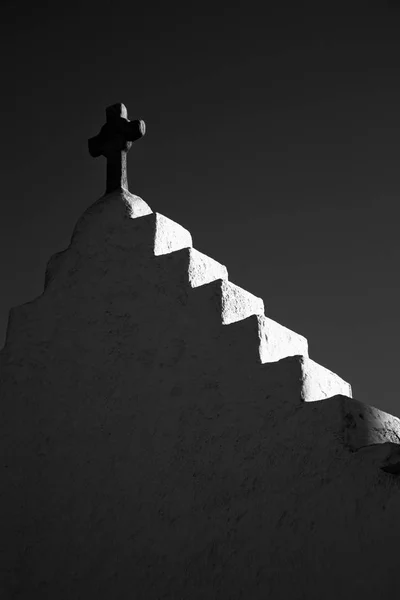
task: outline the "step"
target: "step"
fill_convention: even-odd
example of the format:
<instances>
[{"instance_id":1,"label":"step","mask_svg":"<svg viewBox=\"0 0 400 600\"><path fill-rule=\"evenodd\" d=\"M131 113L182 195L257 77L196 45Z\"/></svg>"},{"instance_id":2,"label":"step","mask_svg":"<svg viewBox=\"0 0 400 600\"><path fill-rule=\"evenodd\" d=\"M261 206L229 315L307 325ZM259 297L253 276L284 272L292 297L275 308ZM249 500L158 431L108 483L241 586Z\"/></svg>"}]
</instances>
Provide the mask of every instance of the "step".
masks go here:
<instances>
[{"instance_id":1,"label":"step","mask_svg":"<svg viewBox=\"0 0 400 600\"><path fill-rule=\"evenodd\" d=\"M226 267L213 259L193 248L184 248L162 256L158 260L159 265L170 279L184 283L189 284L190 287L195 288L209 283L218 279L228 279L228 272Z\"/></svg>"},{"instance_id":2,"label":"step","mask_svg":"<svg viewBox=\"0 0 400 600\"><path fill-rule=\"evenodd\" d=\"M131 219L126 215L118 215L118 219L107 221L103 219L89 219L90 210L85 218L78 222L71 240L71 246L76 250L78 254L86 257L91 256L103 260L112 258L118 259L118 254L133 250L137 250L157 256L169 253L184 248L193 246L190 232L177 223L159 213L152 213Z\"/></svg>"},{"instance_id":3,"label":"step","mask_svg":"<svg viewBox=\"0 0 400 600\"><path fill-rule=\"evenodd\" d=\"M262 315L264 312L264 303L262 299L248 292L242 288L226 280L221 280L220 290L221 306L222 323L226 325L239 321L246 318L251 315Z\"/></svg>"},{"instance_id":4,"label":"step","mask_svg":"<svg viewBox=\"0 0 400 600\"><path fill-rule=\"evenodd\" d=\"M61 276L63 264L68 257L68 249L61 251L56 253L51 256L47 264L45 272L44 283L44 291L55 281L56 276Z\"/></svg>"},{"instance_id":5,"label":"step","mask_svg":"<svg viewBox=\"0 0 400 600\"><path fill-rule=\"evenodd\" d=\"M317 427L322 436L326 433L331 434L349 450L361 452L365 461L370 456L372 460L381 453L382 461L391 449L381 447L385 444L396 444L400 449L400 419L379 409L352 398L351 386L336 374L306 357L294 356L272 363L261 365L263 389L269 390L265 399L273 417L279 407L290 414L290 404L293 400L299 404L299 415L304 411L298 423L310 423L310 427Z\"/></svg>"},{"instance_id":6,"label":"step","mask_svg":"<svg viewBox=\"0 0 400 600\"><path fill-rule=\"evenodd\" d=\"M343 394L338 394L327 398L320 402L305 403L304 408L308 411L319 414L319 420L328 424L330 431L336 431L339 438L350 451L362 452L363 460L367 460L369 455L373 460L374 455L378 456L382 452L382 461L390 448L383 448L384 445L395 445L400 450L400 419L373 406L369 405ZM305 419L310 419L311 413L306 412Z\"/></svg>"},{"instance_id":7,"label":"step","mask_svg":"<svg viewBox=\"0 0 400 600\"><path fill-rule=\"evenodd\" d=\"M250 317L232 324L227 327L224 336L229 346L235 354L246 356L254 363L266 363L275 362L289 356L301 355L308 356L308 344L307 339L263 315L251 315Z\"/></svg>"},{"instance_id":8,"label":"step","mask_svg":"<svg viewBox=\"0 0 400 600\"><path fill-rule=\"evenodd\" d=\"M285 327L273 320L265 316L258 316L258 332L260 343L259 350L261 363L277 361L289 356L300 355L308 357L308 342L305 337Z\"/></svg>"},{"instance_id":9,"label":"step","mask_svg":"<svg viewBox=\"0 0 400 600\"><path fill-rule=\"evenodd\" d=\"M306 356L290 356L273 363L264 363L261 368L265 373L267 379L273 375L276 379L281 380L282 386L286 389L285 394L288 397L297 397L299 402L317 402L338 395L345 396L351 399L352 395L351 385L334 373Z\"/></svg>"},{"instance_id":10,"label":"step","mask_svg":"<svg viewBox=\"0 0 400 600\"><path fill-rule=\"evenodd\" d=\"M226 280L228 279L228 272L226 266L198 251L193 248L190 248L184 251L189 253L188 270L189 282L192 288L195 288L217 280L217 279Z\"/></svg>"},{"instance_id":11,"label":"step","mask_svg":"<svg viewBox=\"0 0 400 600\"><path fill-rule=\"evenodd\" d=\"M154 214L141 218L154 219L154 255L158 256L166 254L185 248L192 247L192 238L190 232L177 223L159 213L152 213Z\"/></svg>"},{"instance_id":12,"label":"step","mask_svg":"<svg viewBox=\"0 0 400 600\"><path fill-rule=\"evenodd\" d=\"M101 230L96 229L96 222L92 227L92 231L87 227L83 235L79 229L73 235L70 246L65 250L54 254L50 259L47 265L45 277L45 290L57 280L61 286L64 283L70 285L73 279L91 276L96 278L103 277L112 267L113 271L131 260L133 268L141 264L139 256L146 260L150 257L166 255L192 246L192 240L190 232L177 223L159 213L152 213L141 217L131 218L126 218L118 227ZM131 255L132 250L136 255Z\"/></svg>"},{"instance_id":13,"label":"step","mask_svg":"<svg viewBox=\"0 0 400 600\"><path fill-rule=\"evenodd\" d=\"M345 381L339 376L323 366L306 357L299 357L299 365L301 369L302 392L301 393L303 401L308 402L312 402L322 400L337 395L352 397L352 389L350 384Z\"/></svg>"},{"instance_id":14,"label":"step","mask_svg":"<svg viewBox=\"0 0 400 600\"><path fill-rule=\"evenodd\" d=\"M190 302L191 306L198 314L198 318L205 319L227 325L245 319L251 315L264 313L264 303L262 299L257 297L236 285L224 279L218 279L214 281L198 287L190 294Z\"/></svg>"},{"instance_id":15,"label":"step","mask_svg":"<svg viewBox=\"0 0 400 600\"><path fill-rule=\"evenodd\" d=\"M342 396L335 399L335 402L339 403L343 422L343 438L345 443L348 448L354 451L375 444L383 444L388 442L400 444L400 419L375 407L353 399L346 398Z\"/></svg>"}]
</instances>

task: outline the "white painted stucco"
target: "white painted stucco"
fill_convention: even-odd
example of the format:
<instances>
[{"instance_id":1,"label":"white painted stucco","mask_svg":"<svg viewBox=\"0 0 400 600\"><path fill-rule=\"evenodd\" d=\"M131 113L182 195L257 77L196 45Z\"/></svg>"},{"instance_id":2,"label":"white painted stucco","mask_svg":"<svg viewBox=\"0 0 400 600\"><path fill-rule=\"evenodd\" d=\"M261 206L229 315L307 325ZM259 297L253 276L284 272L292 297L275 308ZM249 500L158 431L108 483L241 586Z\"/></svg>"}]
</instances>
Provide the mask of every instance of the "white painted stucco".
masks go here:
<instances>
[{"instance_id":1,"label":"white painted stucco","mask_svg":"<svg viewBox=\"0 0 400 600\"><path fill-rule=\"evenodd\" d=\"M265 316L263 301L229 281L226 267L192 248L190 232L151 209L140 198L112 193L88 209L76 225L70 247L49 260L42 296L11 311L6 343L0 355L0 453L2 461L1 497L0 598L65 600L85 598L225 600L374 599L397 595L400 478L395 474L399 460L400 420L352 398L349 384L308 357L307 340Z\"/></svg>"}]
</instances>

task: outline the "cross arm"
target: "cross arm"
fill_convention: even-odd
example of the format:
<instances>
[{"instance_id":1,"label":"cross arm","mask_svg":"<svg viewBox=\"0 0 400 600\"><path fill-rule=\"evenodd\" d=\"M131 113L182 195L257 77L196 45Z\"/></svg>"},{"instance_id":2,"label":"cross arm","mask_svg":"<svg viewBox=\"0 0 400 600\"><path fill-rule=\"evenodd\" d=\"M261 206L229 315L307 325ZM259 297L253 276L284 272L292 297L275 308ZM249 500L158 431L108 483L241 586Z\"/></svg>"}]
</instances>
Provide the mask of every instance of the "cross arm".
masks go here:
<instances>
[{"instance_id":1,"label":"cross arm","mask_svg":"<svg viewBox=\"0 0 400 600\"><path fill-rule=\"evenodd\" d=\"M142 120L127 121L126 119L120 117L111 124L107 123L102 127L98 135L93 137L88 140L88 146L89 152L92 157L97 157L102 155L106 156L109 150L127 150L126 142L133 142L141 138L145 133L145 122Z\"/></svg>"}]
</instances>

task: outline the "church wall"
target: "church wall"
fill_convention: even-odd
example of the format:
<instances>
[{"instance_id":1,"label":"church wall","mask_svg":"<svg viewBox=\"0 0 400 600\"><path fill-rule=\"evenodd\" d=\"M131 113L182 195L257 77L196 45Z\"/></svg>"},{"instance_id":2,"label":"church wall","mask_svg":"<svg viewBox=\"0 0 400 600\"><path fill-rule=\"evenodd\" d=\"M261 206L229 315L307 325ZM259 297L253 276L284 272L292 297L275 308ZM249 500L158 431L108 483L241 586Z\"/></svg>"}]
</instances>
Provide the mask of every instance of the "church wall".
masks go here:
<instances>
[{"instance_id":1,"label":"church wall","mask_svg":"<svg viewBox=\"0 0 400 600\"><path fill-rule=\"evenodd\" d=\"M4 476L1 483L3 523L0 588L4 598L125 598L256 599L377 598L396 591L399 479L380 468L396 457L400 420L353 399L347 383L299 354L269 361L261 349L257 317L260 301L229 287L226 268L191 252L191 235L160 215L149 213L132 220L117 204L107 208L104 202L81 219L68 250L49 262L45 291L37 300L12 310L0 371L0 442ZM296 337L293 348L305 342Z\"/></svg>"}]
</instances>

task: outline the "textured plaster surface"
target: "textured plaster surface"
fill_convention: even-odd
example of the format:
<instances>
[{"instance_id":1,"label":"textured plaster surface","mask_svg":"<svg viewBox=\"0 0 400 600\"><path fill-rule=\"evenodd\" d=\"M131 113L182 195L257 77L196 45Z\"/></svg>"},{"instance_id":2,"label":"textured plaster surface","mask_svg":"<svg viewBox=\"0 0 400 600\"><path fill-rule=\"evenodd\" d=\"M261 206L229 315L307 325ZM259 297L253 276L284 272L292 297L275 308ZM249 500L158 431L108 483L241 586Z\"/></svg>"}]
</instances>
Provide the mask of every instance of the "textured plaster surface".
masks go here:
<instances>
[{"instance_id":1,"label":"textured plaster surface","mask_svg":"<svg viewBox=\"0 0 400 600\"><path fill-rule=\"evenodd\" d=\"M257 317L257 325L259 329L260 347L260 357L262 362L269 362L279 360L287 356L296 355L308 356L308 344L307 339L274 321L264 315Z\"/></svg>"},{"instance_id":2,"label":"textured plaster surface","mask_svg":"<svg viewBox=\"0 0 400 600\"><path fill-rule=\"evenodd\" d=\"M85 213L76 226L70 247L50 260L45 279L45 291L37 300L11 310L5 348L0 354L0 454L2 461L1 497L0 597L23 599L190 599L373 599L397 595L400 479L394 474L398 468L400 420L350 398L351 388L341 378L307 358L307 340L263 316L263 301L228 281L226 268L193 248L189 232L135 200L136 209L119 194L104 198Z\"/></svg>"},{"instance_id":3,"label":"textured plaster surface","mask_svg":"<svg viewBox=\"0 0 400 600\"><path fill-rule=\"evenodd\" d=\"M308 358L304 358L303 363L303 399L306 401L317 401L338 394L346 395L350 397L352 396L351 386L337 375L319 364Z\"/></svg>"}]
</instances>

